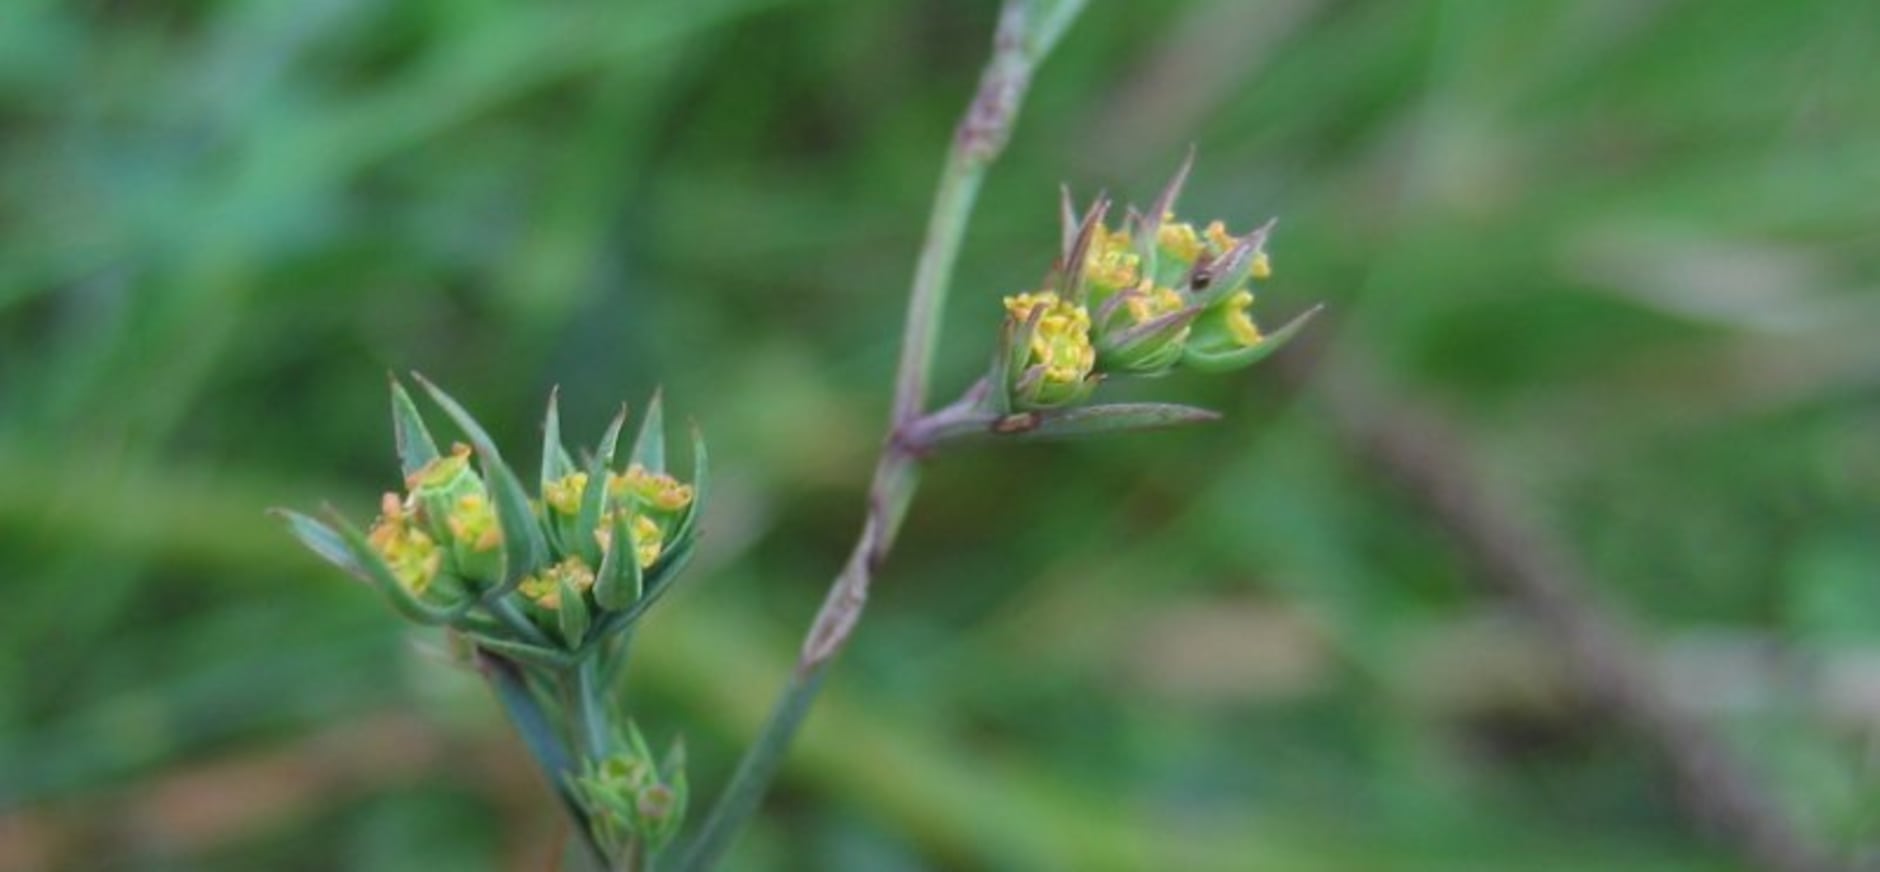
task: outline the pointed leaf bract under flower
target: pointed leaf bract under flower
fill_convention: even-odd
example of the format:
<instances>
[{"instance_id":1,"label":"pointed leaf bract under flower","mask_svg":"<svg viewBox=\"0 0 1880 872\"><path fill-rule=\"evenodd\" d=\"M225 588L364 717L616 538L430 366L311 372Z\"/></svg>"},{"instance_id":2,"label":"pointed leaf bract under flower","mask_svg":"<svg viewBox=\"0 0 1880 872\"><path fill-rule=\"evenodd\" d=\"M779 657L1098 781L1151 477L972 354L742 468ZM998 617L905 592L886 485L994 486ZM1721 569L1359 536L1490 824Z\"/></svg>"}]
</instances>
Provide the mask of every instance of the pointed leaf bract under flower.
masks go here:
<instances>
[{"instance_id":1,"label":"pointed leaf bract under flower","mask_svg":"<svg viewBox=\"0 0 1880 872\"><path fill-rule=\"evenodd\" d=\"M602 520L608 493L608 477L616 451L619 437L628 416L628 409L623 405L606 429L587 466L587 482L575 527L577 542L573 545L590 565L598 565L602 558L601 547L595 535Z\"/></svg>"},{"instance_id":2,"label":"pointed leaf bract under flower","mask_svg":"<svg viewBox=\"0 0 1880 872\"><path fill-rule=\"evenodd\" d=\"M406 390L394 377L390 379L391 401L396 451L400 459L402 477L409 478L441 455L425 425L422 416Z\"/></svg>"},{"instance_id":3,"label":"pointed leaf bract under flower","mask_svg":"<svg viewBox=\"0 0 1880 872\"><path fill-rule=\"evenodd\" d=\"M270 512L287 523L291 534L310 550L323 559L362 581L368 581L365 568L359 564L343 537L328 525L307 515L287 509L275 509Z\"/></svg>"},{"instance_id":4,"label":"pointed leaf bract under flower","mask_svg":"<svg viewBox=\"0 0 1880 872\"><path fill-rule=\"evenodd\" d=\"M617 611L631 607L642 595L643 578L636 547L631 534L628 513L623 505L612 513L608 546L597 571L594 592L596 601L604 610Z\"/></svg>"},{"instance_id":5,"label":"pointed leaf bract under flower","mask_svg":"<svg viewBox=\"0 0 1880 872\"><path fill-rule=\"evenodd\" d=\"M1273 333L1263 337L1255 344L1223 352L1211 352L1191 346L1187 349L1182 360L1183 364L1203 372L1217 373L1230 371L1251 365L1278 351L1299 334L1306 324L1323 309L1323 305L1318 305L1298 316Z\"/></svg>"},{"instance_id":6,"label":"pointed leaf bract under flower","mask_svg":"<svg viewBox=\"0 0 1880 872\"><path fill-rule=\"evenodd\" d=\"M632 461L651 473L664 473L666 469L666 459L662 399L662 392L655 389L640 426L631 457Z\"/></svg>"},{"instance_id":7,"label":"pointed leaf bract under flower","mask_svg":"<svg viewBox=\"0 0 1880 872\"><path fill-rule=\"evenodd\" d=\"M1219 419L1220 415L1213 411L1184 405L1151 403L1098 405L1041 414L1034 425L1016 435L1029 439L1067 438L1118 432L1158 429L1211 422Z\"/></svg>"}]
</instances>

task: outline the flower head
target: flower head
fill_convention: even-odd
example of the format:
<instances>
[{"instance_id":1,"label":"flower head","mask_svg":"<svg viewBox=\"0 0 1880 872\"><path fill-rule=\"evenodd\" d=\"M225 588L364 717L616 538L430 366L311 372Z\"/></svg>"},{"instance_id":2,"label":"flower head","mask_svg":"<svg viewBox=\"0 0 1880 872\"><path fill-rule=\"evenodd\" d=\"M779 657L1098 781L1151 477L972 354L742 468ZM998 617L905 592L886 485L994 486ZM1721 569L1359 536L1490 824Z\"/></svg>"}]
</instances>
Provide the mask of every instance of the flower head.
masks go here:
<instances>
[{"instance_id":1,"label":"flower head","mask_svg":"<svg viewBox=\"0 0 1880 872\"><path fill-rule=\"evenodd\" d=\"M592 588L595 582L594 572L578 557L570 556L536 574L525 578L517 588L520 593L541 608L552 612L560 609L564 580L574 590L584 595Z\"/></svg>"},{"instance_id":2,"label":"flower head","mask_svg":"<svg viewBox=\"0 0 1880 872\"><path fill-rule=\"evenodd\" d=\"M434 539L413 523L412 514L396 494L387 492L382 498L380 515L368 532L368 543L383 559L397 581L413 594L424 594L438 574L444 557Z\"/></svg>"},{"instance_id":3,"label":"flower head","mask_svg":"<svg viewBox=\"0 0 1880 872\"><path fill-rule=\"evenodd\" d=\"M1061 299L1055 292L1046 291L1008 296L1004 303L1017 346L1008 351L1012 356L1009 387L1016 405L1027 408L1046 408L1066 404L1082 397L1093 384L1091 376L1096 364L1096 350L1090 339L1091 321L1086 307Z\"/></svg>"},{"instance_id":4,"label":"flower head","mask_svg":"<svg viewBox=\"0 0 1880 872\"><path fill-rule=\"evenodd\" d=\"M666 514L673 514L681 511L691 504L694 497L693 487L680 482L670 474L650 472L640 464L634 462L625 472L612 475L609 480L609 493L617 499L630 500L637 506Z\"/></svg>"}]
</instances>

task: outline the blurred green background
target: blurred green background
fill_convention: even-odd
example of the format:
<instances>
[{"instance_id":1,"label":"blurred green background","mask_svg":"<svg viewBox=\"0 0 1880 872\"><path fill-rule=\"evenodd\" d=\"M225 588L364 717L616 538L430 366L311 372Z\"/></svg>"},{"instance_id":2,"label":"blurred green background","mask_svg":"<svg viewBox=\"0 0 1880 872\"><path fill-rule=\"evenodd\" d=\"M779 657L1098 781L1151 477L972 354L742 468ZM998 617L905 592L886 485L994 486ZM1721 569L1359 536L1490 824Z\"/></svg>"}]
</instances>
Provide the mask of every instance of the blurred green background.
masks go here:
<instances>
[{"instance_id":1,"label":"blurred green background","mask_svg":"<svg viewBox=\"0 0 1880 872\"><path fill-rule=\"evenodd\" d=\"M763 714L854 531L882 424L910 269L950 127L970 94L997 10L991 0L617 0L7 1L0 25L0 869L543 869L557 842L558 813L484 692L366 592L299 549L262 510L332 501L360 518L395 481L383 373L417 368L449 387L530 463L543 398L558 383L567 426L585 435L663 383L672 410L705 426L720 470L703 559L646 626L631 679L651 736L687 735L697 802L710 795ZM1201 153L1183 213L1244 227L1278 214L1264 322L1328 301L1320 339L1364 358L1398 394L1450 416L1485 475L1516 493L1590 565L1601 595L1640 628L1672 688L1705 713L1816 840L1849 850L1880 830L1880 296L1880 5L1870 1L1096 0L1041 73L1006 157L991 175L959 269L935 392L959 391L991 351L999 296L1037 281L1055 246L1056 185L1147 201L1192 141ZM1736 869L1741 863L1685 821L1651 749L1566 692L1557 654L1505 604L1483 596L1427 513L1338 447L1313 393L1261 367L1221 379L1186 376L1116 392L1214 405L1228 420L1193 432L969 451L938 458L864 623L762 818L733 855L741 869Z\"/></svg>"}]
</instances>

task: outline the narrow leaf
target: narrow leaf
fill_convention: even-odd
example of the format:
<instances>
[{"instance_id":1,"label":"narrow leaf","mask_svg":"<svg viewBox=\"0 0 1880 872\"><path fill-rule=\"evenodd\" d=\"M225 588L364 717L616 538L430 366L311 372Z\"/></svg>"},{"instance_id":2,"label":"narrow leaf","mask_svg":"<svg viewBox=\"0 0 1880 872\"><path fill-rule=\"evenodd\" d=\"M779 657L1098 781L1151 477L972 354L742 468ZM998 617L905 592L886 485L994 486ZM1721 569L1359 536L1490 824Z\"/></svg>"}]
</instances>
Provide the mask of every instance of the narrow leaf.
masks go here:
<instances>
[{"instance_id":1,"label":"narrow leaf","mask_svg":"<svg viewBox=\"0 0 1880 872\"><path fill-rule=\"evenodd\" d=\"M1322 303L1299 315L1275 332L1264 337L1256 344L1228 351L1212 353L1192 347L1188 348L1183 357L1183 364L1204 372L1225 372L1250 365L1263 359L1282 348L1304 329L1306 324L1323 309Z\"/></svg>"},{"instance_id":2,"label":"narrow leaf","mask_svg":"<svg viewBox=\"0 0 1880 872\"><path fill-rule=\"evenodd\" d=\"M619 436L629 413L624 404L605 431L593 455L589 458L587 470L588 481L576 523L576 541L573 545L590 565L597 565L602 558L600 546L594 535L600 524L607 496L607 479L615 454Z\"/></svg>"},{"instance_id":3,"label":"narrow leaf","mask_svg":"<svg viewBox=\"0 0 1880 872\"><path fill-rule=\"evenodd\" d=\"M1075 208L1074 200L1068 185L1060 185L1061 251L1066 252L1073 248L1078 229L1078 219Z\"/></svg>"},{"instance_id":4,"label":"narrow leaf","mask_svg":"<svg viewBox=\"0 0 1880 872\"><path fill-rule=\"evenodd\" d=\"M1133 242L1141 261L1141 271L1143 275L1152 276L1157 274L1156 265L1159 230L1171 212L1195 160L1195 149L1191 146L1181 165L1146 213L1139 217L1138 233Z\"/></svg>"},{"instance_id":5,"label":"narrow leaf","mask_svg":"<svg viewBox=\"0 0 1880 872\"><path fill-rule=\"evenodd\" d=\"M1030 439L1068 438L1109 433L1158 429L1210 422L1219 419L1219 414L1209 410L1176 404L1133 403L1090 406L1043 414L1037 417L1035 425L1015 435Z\"/></svg>"},{"instance_id":6,"label":"narrow leaf","mask_svg":"<svg viewBox=\"0 0 1880 872\"><path fill-rule=\"evenodd\" d=\"M390 383L392 413L396 449L400 459L402 476L408 478L441 455L424 422L422 416L404 387L393 377L388 376Z\"/></svg>"},{"instance_id":7,"label":"narrow leaf","mask_svg":"<svg viewBox=\"0 0 1880 872\"><path fill-rule=\"evenodd\" d=\"M1108 198L1100 195L1085 216L1071 245L1064 253L1061 269L1063 275L1061 295L1067 301L1079 304L1084 303L1084 291L1085 265L1096 228L1102 223L1110 205Z\"/></svg>"},{"instance_id":8,"label":"narrow leaf","mask_svg":"<svg viewBox=\"0 0 1880 872\"><path fill-rule=\"evenodd\" d=\"M452 397L420 375L413 374L416 379L466 434L482 460L483 472L503 536L504 571L502 583L485 595L491 597L505 595L514 590L524 578L547 562L548 551L544 536L526 492L515 474L503 461L499 451L485 429Z\"/></svg>"},{"instance_id":9,"label":"narrow leaf","mask_svg":"<svg viewBox=\"0 0 1880 872\"><path fill-rule=\"evenodd\" d=\"M291 534L310 550L323 559L362 581L368 581L366 570L357 561L341 535L323 522L304 514L286 509L272 509L269 513L285 521Z\"/></svg>"},{"instance_id":10,"label":"narrow leaf","mask_svg":"<svg viewBox=\"0 0 1880 872\"><path fill-rule=\"evenodd\" d=\"M616 611L627 608L640 598L643 585L642 571L631 535L628 514L623 507L613 512L608 545L597 572L594 591L597 603L605 610Z\"/></svg>"},{"instance_id":11,"label":"narrow leaf","mask_svg":"<svg viewBox=\"0 0 1880 872\"><path fill-rule=\"evenodd\" d=\"M558 404L559 386L551 390L543 427L543 442L541 460L541 483L544 491L550 482L560 480L575 471L562 442Z\"/></svg>"},{"instance_id":12,"label":"narrow leaf","mask_svg":"<svg viewBox=\"0 0 1880 872\"><path fill-rule=\"evenodd\" d=\"M1270 221L1239 239L1234 246L1213 262L1198 261L1183 284L1194 294L1195 304L1205 308L1241 287L1248 279L1275 221ZM1198 281L1205 272L1206 282Z\"/></svg>"},{"instance_id":13,"label":"narrow leaf","mask_svg":"<svg viewBox=\"0 0 1880 872\"><path fill-rule=\"evenodd\" d=\"M563 575L559 581L557 618L562 637L570 646L577 645L584 638L590 623L590 612L582 592L573 583L569 577Z\"/></svg>"},{"instance_id":14,"label":"narrow leaf","mask_svg":"<svg viewBox=\"0 0 1880 872\"><path fill-rule=\"evenodd\" d=\"M673 531L671 539L675 543L690 540L696 533L697 519L706 501L709 481L709 470L706 446L701 429L694 422L691 431L693 499Z\"/></svg>"},{"instance_id":15,"label":"narrow leaf","mask_svg":"<svg viewBox=\"0 0 1880 872\"><path fill-rule=\"evenodd\" d=\"M1202 312L1201 307L1188 307L1105 336L1104 350L1126 354L1147 343L1169 339L1191 324Z\"/></svg>"},{"instance_id":16,"label":"narrow leaf","mask_svg":"<svg viewBox=\"0 0 1880 872\"><path fill-rule=\"evenodd\" d=\"M665 441L661 390L656 390L650 399L630 459L651 473L664 473L666 469Z\"/></svg>"}]
</instances>

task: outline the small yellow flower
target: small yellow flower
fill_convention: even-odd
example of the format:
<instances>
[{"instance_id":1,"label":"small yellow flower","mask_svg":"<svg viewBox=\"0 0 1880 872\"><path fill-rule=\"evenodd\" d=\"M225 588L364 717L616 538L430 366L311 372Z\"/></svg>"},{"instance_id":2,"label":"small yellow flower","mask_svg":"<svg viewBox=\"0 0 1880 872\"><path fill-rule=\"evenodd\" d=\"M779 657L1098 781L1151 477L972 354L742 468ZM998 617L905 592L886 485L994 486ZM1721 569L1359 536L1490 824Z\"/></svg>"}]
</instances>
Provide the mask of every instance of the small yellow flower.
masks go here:
<instances>
[{"instance_id":1,"label":"small yellow flower","mask_svg":"<svg viewBox=\"0 0 1880 872\"><path fill-rule=\"evenodd\" d=\"M453 540L474 552L487 552L498 547L502 541L501 529L488 497L481 493L468 493L460 497L452 506L445 520Z\"/></svg>"},{"instance_id":2,"label":"small yellow flower","mask_svg":"<svg viewBox=\"0 0 1880 872\"><path fill-rule=\"evenodd\" d=\"M550 509L564 516L578 515L585 493L588 477L585 472L574 472L560 479L548 482L543 489L543 501Z\"/></svg>"},{"instance_id":3,"label":"small yellow flower","mask_svg":"<svg viewBox=\"0 0 1880 872\"><path fill-rule=\"evenodd\" d=\"M657 561L663 551L664 534L658 524L644 515L634 513L628 525L640 568L649 568ZM610 549L612 545L613 512L609 512L595 531L594 536L604 551Z\"/></svg>"},{"instance_id":4,"label":"small yellow flower","mask_svg":"<svg viewBox=\"0 0 1880 872\"><path fill-rule=\"evenodd\" d=\"M368 544L383 558L398 582L414 594L422 594L436 577L442 562L442 553L432 538L412 523L411 514L395 493L387 493L382 496L381 514L368 532Z\"/></svg>"},{"instance_id":5,"label":"small yellow flower","mask_svg":"<svg viewBox=\"0 0 1880 872\"><path fill-rule=\"evenodd\" d=\"M1216 220L1210 223L1204 232L1204 236L1212 248L1214 254L1218 256L1234 247L1238 241L1235 237L1228 233L1222 221Z\"/></svg>"},{"instance_id":6,"label":"small yellow flower","mask_svg":"<svg viewBox=\"0 0 1880 872\"><path fill-rule=\"evenodd\" d=\"M1096 353L1090 339L1090 319L1086 308L1060 300L1053 292L1019 294L1005 299L1004 303L1009 315L1019 322L1029 321L1035 309L1044 307L1031 341L1027 368L1034 365L1043 367L1043 380L1048 384L1059 386L1078 386L1088 377L1095 365Z\"/></svg>"},{"instance_id":7,"label":"small yellow flower","mask_svg":"<svg viewBox=\"0 0 1880 872\"><path fill-rule=\"evenodd\" d=\"M1270 260L1266 252L1261 251L1256 253L1251 268L1250 276L1255 279L1264 280L1271 277L1272 271Z\"/></svg>"},{"instance_id":8,"label":"small yellow flower","mask_svg":"<svg viewBox=\"0 0 1880 872\"><path fill-rule=\"evenodd\" d=\"M611 475L609 482L609 493L618 498L631 497L640 505L662 512L670 513L679 511L689 506L695 496L693 488L664 473L651 473L637 463L629 466L625 473Z\"/></svg>"},{"instance_id":9,"label":"small yellow flower","mask_svg":"<svg viewBox=\"0 0 1880 872\"><path fill-rule=\"evenodd\" d=\"M1191 264L1203 253L1202 241L1191 223L1173 223L1166 220L1158 230L1157 240L1159 247L1179 261Z\"/></svg>"},{"instance_id":10,"label":"small yellow flower","mask_svg":"<svg viewBox=\"0 0 1880 872\"><path fill-rule=\"evenodd\" d=\"M1139 279L1140 257L1133 251L1128 233L1120 231L1111 231L1099 223L1095 228L1086 261L1086 280L1099 300L1103 297L1118 290L1135 286Z\"/></svg>"},{"instance_id":11,"label":"small yellow flower","mask_svg":"<svg viewBox=\"0 0 1880 872\"><path fill-rule=\"evenodd\" d=\"M551 611L559 609L562 583L565 578L577 592L585 593L594 586L595 578L593 571L578 557L571 556L539 573L525 578L518 587L519 592L540 607Z\"/></svg>"},{"instance_id":12,"label":"small yellow flower","mask_svg":"<svg viewBox=\"0 0 1880 872\"><path fill-rule=\"evenodd\" d=\"M1246 291L1240 291L1228 298L1224 303L1227 327L1237 342L1244 347L1258 344L1264 338L1250 315L1250 309L1254 301L1253 293Z\"/></svg>"},{"instance_id":13,"label":"small yellow flower","mask_svg":"<svg viewBox=\"0 0 1880 872\"><path fill-rule=\"evenodd\" d=\"M1145 281L1145 286L1134 291L1125 301L1125 305L1133 321L1139 324L1180 311L1185 306L1181 295L1172 288L1164 287L1148 287Z\"/></svg>"}]
</instances>

